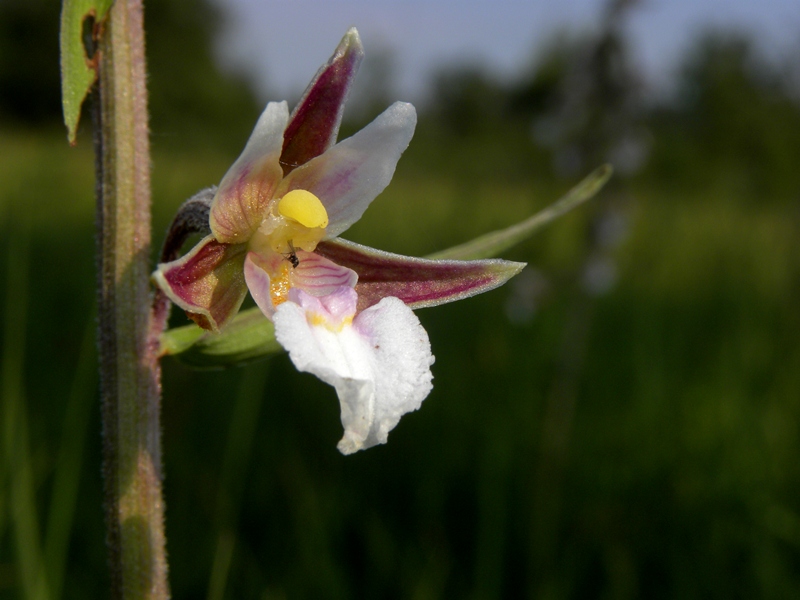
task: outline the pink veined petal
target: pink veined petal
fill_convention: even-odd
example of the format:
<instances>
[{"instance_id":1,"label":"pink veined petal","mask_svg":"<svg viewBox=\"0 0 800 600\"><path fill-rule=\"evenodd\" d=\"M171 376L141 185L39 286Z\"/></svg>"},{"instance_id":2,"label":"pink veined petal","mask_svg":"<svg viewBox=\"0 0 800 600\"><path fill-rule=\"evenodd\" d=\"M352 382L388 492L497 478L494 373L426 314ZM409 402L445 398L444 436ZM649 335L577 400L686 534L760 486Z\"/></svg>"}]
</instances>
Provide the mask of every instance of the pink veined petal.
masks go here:
<instances>
[{"instance_id":1,"label":"pink veined petal","mask_svg":"<svg viewBox=\"0 0 800 600\"><path fill-rule=\"evenodd\" d=\"M399 159L411 140L416 124L416 112L411 104L396 102L372 122L353 136L340 142L321 155L291 172L281 184L276 196L280 197L294 189L302 189L310 191L320 199L328 212L329 220L326 237L331 238L343 232L359 219L372 201L390 182Z\"/></svg>"},{"instance_id":2,"label":"pink veined petal","mask_svg":"<svg viewBox=\"0 0 800 600\"><path fill-rule=\"evenodd\" d=\"M286 130L281 160L284 175L288 175L295 168L320 155L335 143L342 116L345 101L364 55L363 47L356 29L352 27L345 35L331 58L318 72L304 93L302 98L292 113Z\"/></svg>"},{"instance_id":3,"label":"pink veined petal","mask_svg":"<svg viewBox=\"0 0 800 600\"><path fill-rule=\"evenodd\" d=\"M247 286L258 307L266 317L272 319L275 309L272 298L270 273L277 273L282 266L289 268L289 284L292 290L302 290L311 297L325 297L342 288L352 289L356 284L358 278L354 271L340 266L325 258L305 251L297 251L298 265L291 268L287 259L277 253L268 258L250 251L244 263L244 275ZM280 264L285 261L285 265Z\"/></svg>"},{"instance_id":4,"label":"pink veined petal","mask_svg":"<svg viewBox=\"0 0 800 600\"><path fill-rule=\"evenodd\" d=\"M358 278L357 274L351 269L343 267L328 259L314 253L302 251L298 251L297 256L299 263L291 272L290 280L293 288L298 288L314 296L326 296L340 287L344 286L352 288L356 285Z\"/></svg>"},{"instance_id":5,"label":"pink veined petal","mask_svg":"<svg viewBox=\"0 0 800 600\"><path fill-rule=\"evenodd\" d=\"M187 312L188 316L203 328L218 332L238 311L247 292L243 275L243 265L246 249L245 245L220 244L210 235L198 243L189 253L176 261L160 264L153 275L153 279L174 303Z\"/></svg>"},{"instance_id":6,"label":"pink veined petal","mask_svg":"<svg viewBox=\"0 0 800 600\"><path fill-rule=\"evenodd\" d=\"M272 299L271 290L271 280L268 272L273 272L276 267L276 260L283 260L281 256L276 254L272 260L268 260L253 252L248 252L244 264L244 276L247 287L256 304L262 312L267 318L272 319L275 309Z\"/></svg>"},{"instance_id":7,"label":"pink veined petal","mask_svg":"<svg viewBox=\"0 0 800 600\"><path fill-rule=\"evenodd\" d=\"M209 218L211 230L217 240L224 243L245 243L263 221L276 189L282 178L283 172L279 162L283 141L283 135L288 119L288 108L285 102L270 102L260 117L242 153L223 178L212 203Z\"/></svg>"},{"instance_id":8,"label":"pink veined petal","mask_svg":"<svg viewBox=\"0 0 800 600\"><path fill-rule=\"evenodd\" d=\"M317 312L324 303L321 299L305 297L300 290L291 293L295 300L281 304L274 315L276 338L285 347L298 370L309 372L335 387L339 398L344 435L337 448L344 454L349 454L387 441L389 431L395 427L402 415L417 409L433 387L430 367L434 362L427 334L412 311L399 300L388 298L357 316L350 327L331 328L318 318ZM351 296L350 310L355 311L355 298ZM353 292L345 287L343 294Z\"/></svg>"},{"instance_id":9,"label":"pink veined petal","mask_svg":"<svg viewBox=\"0 0 800 600\"><path fill-rule=\"evenodd\" d=\"M525 264L497 259L477 260L473 261L437 260L409 257L378 250L340 239L321 242L315 251L339 265L353 269L359 275L356 290L359 296L358 311L363 310L377 303L384 297L397 297L413 309L434 306L466 298L496 288L521 271Z\"/></svg>"}]
</instances>

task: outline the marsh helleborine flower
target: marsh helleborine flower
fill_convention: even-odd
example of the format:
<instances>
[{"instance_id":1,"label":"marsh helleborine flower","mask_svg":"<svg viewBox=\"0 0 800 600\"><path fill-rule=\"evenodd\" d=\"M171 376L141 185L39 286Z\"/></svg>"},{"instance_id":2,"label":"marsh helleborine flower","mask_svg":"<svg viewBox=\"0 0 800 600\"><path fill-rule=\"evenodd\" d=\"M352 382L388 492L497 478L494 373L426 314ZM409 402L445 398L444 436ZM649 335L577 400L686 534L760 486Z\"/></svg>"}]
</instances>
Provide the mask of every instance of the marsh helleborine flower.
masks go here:
<instances>
[{"instance_id":1,"label":"marsh helleborine flower","mask_svg":"<svg viewBox=\"0 0 800 600\"><path fill-rule=\"evenodd\" d=\"M320 69L291 116L285 102L267 104L243 152L224 177L215 194L209 213L210 234L179 260L158 265L153 279L169 297L203 328L217 332L238 312L248 289L260 309L274 324L276 338L299 370L310 372L337 389L345 435L337 446L344 455L382 443L403 414L417 409L433 387L430 367L434 361L427 334L411 309L457 300L500 286L525 265L498 260L466 261L438 261L406 257L383 252L339 239L390 181L400 156L410 142L417 120L413 105L397 102L351 138L335 143L346 96L364 53L356 29L349 30L328 63Z\"/></svg>"}]
</instances>

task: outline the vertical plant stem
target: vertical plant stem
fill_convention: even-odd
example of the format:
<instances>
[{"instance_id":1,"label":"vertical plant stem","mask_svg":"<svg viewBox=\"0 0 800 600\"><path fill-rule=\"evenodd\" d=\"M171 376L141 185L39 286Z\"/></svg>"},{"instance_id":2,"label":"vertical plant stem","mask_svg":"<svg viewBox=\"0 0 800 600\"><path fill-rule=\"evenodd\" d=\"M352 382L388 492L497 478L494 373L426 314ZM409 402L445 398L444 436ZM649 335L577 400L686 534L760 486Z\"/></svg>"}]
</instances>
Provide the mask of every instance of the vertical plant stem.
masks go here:
<instances>
[{"instance_id":1,"label":"vertical plant stem","mask_svg":"<svg viewBox=\"0 0 800 600\"><path fill-rule=\"evenodd\" d=\"M98 95L95 104L95 141L98 159L98 184L99 326L105 493L113 598L162 599L169 597L163 516L160 434L160 374L157 351L149 325L150 295L149 291L150 201L149 151L142 0L117 0L111 9L98 42Z\"/></svg>"}]
</instances>

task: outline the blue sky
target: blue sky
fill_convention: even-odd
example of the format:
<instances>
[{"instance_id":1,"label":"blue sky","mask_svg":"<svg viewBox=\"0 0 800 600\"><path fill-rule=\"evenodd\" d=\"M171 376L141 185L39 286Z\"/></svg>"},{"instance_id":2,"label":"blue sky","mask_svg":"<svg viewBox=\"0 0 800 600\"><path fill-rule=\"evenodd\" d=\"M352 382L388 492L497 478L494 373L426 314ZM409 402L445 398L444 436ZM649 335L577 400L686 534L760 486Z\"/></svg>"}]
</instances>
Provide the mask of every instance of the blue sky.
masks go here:
<instances>
[{"instance_id":1,"label":"blue sky","mask_svg":"<svg viewBox=\"0 0 800 600\"><path fill-rule=\"evenodd\" d=\"M370 50L389 49L395 54L398 98L415 101L423 97L429 73L441 64L469 61L483 63L501 76L513 74L530 62L537 49L559 30L589 30L597 23L606 3L602 0L419 0L294 0L279 2L272 0L218 0L228 13L229 26L220 49L224 61L244 66L256 76L262 90L286 99L296 95L331 52L350 25L359 28L369 61ZM689 43L699 31L711 27L734 28L752 33L765 53L777 57L792 51L800 53L800 0L645 0L642 6L631 14L628 30L637 60L651 85L663 85Z\"/></svg>"}]
</instances>

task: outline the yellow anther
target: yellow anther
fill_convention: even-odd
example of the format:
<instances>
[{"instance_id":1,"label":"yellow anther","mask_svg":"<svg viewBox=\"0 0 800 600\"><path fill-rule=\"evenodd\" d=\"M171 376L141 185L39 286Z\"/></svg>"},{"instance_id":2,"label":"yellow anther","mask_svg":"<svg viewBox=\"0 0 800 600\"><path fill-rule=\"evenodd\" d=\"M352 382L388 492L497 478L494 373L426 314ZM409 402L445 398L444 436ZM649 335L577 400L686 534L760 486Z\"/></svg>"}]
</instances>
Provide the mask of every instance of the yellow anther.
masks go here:
<instances>
[{"instance_id":1,"label":"yellow anther","mask_svg":"<svg viewBox=\"0 0 800 600\"><path fill-rule=\"evenodd\" d=\"M281 215L298 223L309 228L325 228L328 224L328 217L327 212L321 201L313 194L305 190L296 189L289 192L281 198L278 205L278 209Z\"/></svg>"}]
</instances>

